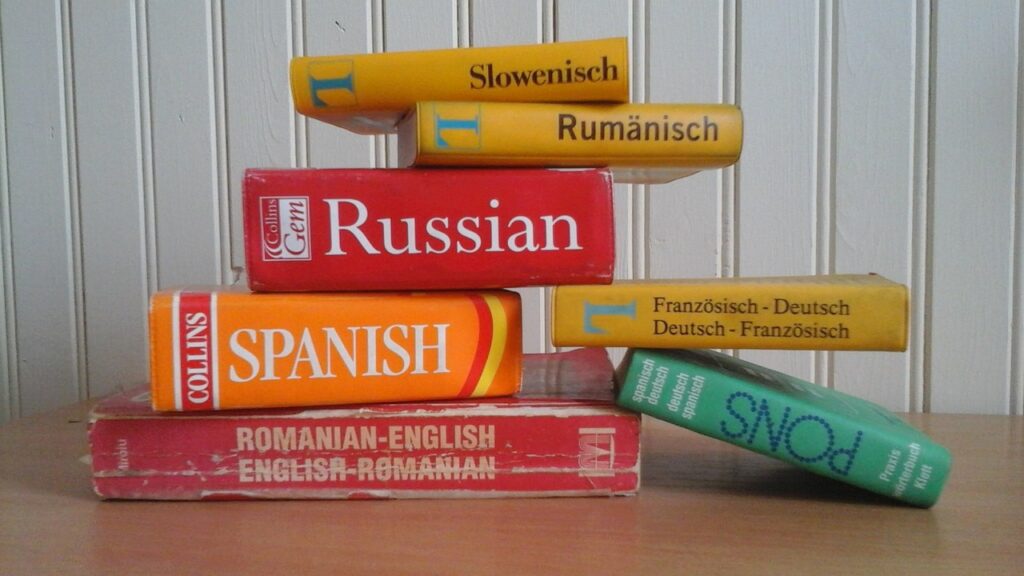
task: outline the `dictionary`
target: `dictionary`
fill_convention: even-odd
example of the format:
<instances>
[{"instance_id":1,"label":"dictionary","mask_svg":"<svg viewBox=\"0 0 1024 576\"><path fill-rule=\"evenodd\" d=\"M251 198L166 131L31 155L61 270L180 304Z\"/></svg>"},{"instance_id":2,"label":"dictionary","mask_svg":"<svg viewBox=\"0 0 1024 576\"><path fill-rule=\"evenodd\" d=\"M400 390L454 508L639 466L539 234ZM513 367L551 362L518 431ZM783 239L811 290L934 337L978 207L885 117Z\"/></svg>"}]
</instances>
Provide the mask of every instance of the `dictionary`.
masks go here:
<instances>
[{"instance_id":1,"label":"dictionary","mask_svg":"<svg viewBox=\"0 0 1024 576\"><path fill-rule=\"evenodd\" d=\"M509 291L259 294L224 288L161 291L152 296L150 304L150 372L153 408L165 411L195 411L278 406L299 406L497 396L515 394L521 378L521 318L519 294Z\"/></svg>"},{"instance_id":2,"label":"dictionary","mask_svg":"<svg viewBox=\"0 0 1024 576\"><path fill-rule=\"evenodd\" d=\"M738 107L725 104L579 104L488 102L419 102L399 126L398 153L399 166L505 166L610 167L616 182L664 183L707 169L726 167L736 162L741 152L743 128L742 115Z\"/></svg>"},{"instance_id":3,"label":"dictionary","mask_svg":"<svg viewBox=\"0 0 1024 576\"><path fill-rule=\"evenodd\" d=\"M614 232L611 177L605 170L483 169L448 170L378 169L305 169L249 170L245 174L243 185L243 216L248 283L251 290L272 292L478 289L541 285L610 283L614 264Z\"/></svg>"},{"instance_id":4,"label":"dictionary","mask_svg":"<svg viewBox=\"0 0 1024 576\"><path fill-rule=\"evenodd\" d=\"M879 405L714 351L631 349L620 367L621 378L618 402L621 406L801 467L809 471L920 507L935 505L950 471L951 457L948 450Z\"/></svg>"},{"instance_id":5,"label":"dictionary","mask_svg":"<svg viewBox=\"0 0 1024 576\"><path fill-rule=\"evenodd\" d=\"M909 301L907 287L874 274L852 274L761 278L719 278L711 279L618 281L606 286L557 286L552 293L552 340L555 346L607 346L664 348L786 349L903 351L907 344Z\"/></svg>"},{"instance_id":6,"label":"dictionary","mask_svg":"<svg viewBox=\"0 0 1024 576\"><path fill-rule=\"evenodd\" d=\"M102 498L177 500L222 499L260 499L471 498L630 495L638 491L640 458L640 415L615 406L611 363L603 349L587 349L561 353L526 355L523 364L523 388L516 397L290 409L243 410L200 413L154 412L146 388L127 391L101 401L92 412L89 425L94 489Z\"/></svg>"},{"instance_id":7,"label":"dictionary","mask_svg":"<svg viewBox=\"0 0 1024 576\"><path fill-rule=\"evenodd\" d=\"M362 134L394 133L397 122L418 100L448 100L540 102L587 101L626 102L629 97L629 62L626 38L607 39L514 46L461 48L437 50L301 57L292 59L290 66L291 90L296 109L301 114Z\"/></svg>"}]
</instances>

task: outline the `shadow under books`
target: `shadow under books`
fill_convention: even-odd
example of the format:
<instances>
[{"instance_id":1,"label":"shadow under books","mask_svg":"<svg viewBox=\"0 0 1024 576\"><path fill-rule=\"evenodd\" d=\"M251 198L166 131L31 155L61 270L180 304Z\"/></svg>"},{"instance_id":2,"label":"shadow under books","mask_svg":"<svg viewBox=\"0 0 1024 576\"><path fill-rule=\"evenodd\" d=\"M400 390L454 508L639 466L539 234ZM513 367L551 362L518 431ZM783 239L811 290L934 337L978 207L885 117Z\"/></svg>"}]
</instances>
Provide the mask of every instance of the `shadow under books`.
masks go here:
<instances>
[{"instance_id":1,"label":"shadow under books","mask_svg":"<svg viewBox=\"0 0 1024 576\"><path fill-rule=\"evenodd\" d=\"M663 449L654 452L644 451L642 489L657 489L673 492L693 492L742 495L791 500L807 500L899 508L912 508L907 505L842 482L808 472L799 468L756 453L730 446L724 446L702 449L707 444L701 440L693 447L671 451Z\"/></svg>"}]
</instances>

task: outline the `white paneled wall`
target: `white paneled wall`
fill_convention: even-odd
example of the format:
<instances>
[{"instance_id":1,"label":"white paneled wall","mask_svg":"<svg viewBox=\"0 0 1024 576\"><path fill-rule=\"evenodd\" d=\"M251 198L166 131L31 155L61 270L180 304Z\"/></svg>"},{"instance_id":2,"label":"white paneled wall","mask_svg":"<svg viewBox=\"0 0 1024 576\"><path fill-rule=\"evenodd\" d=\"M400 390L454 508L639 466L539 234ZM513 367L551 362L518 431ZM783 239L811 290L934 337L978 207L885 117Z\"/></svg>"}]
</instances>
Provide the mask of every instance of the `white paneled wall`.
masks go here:
<instances>
[{"instance_id":1,"label":"white paneled wall","mask_svg":"<svg viewBox=\"0 0 1024 576\"><path fill-rule=\"evenodd\" d=\"M353 135L292 113L287 80L287 61L294 55L390 51L627 36L633 53L633 101L737 102L745 111L745 146L739 165L665 185L615 187L617 277L650 278L877 272L910 285L912 338L907 353L742 352L741 356L907 411L1024 413L1024 208L1022 0L831 0L742 1L738 0L200 0L3 0L0 4L0 287L0 422L146 380L146 315L148 294L161 287L232 282L243 263L239 203L241 174L246 167L393 167L394 139ZM526 351L549 351L547 289L524 288Z\"/></svg>"}]
</instances>

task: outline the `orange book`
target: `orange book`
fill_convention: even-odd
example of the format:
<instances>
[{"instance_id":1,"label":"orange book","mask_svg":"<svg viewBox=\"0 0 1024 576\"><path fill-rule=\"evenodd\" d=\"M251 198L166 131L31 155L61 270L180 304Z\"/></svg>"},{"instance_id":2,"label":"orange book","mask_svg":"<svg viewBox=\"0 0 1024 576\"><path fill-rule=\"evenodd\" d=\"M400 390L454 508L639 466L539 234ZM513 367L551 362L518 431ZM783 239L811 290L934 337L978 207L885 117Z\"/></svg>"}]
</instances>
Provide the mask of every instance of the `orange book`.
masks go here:
<instances>
[{"instance_id":1,"label":"orange book","mask_svg":"<svg viewBox=\"0 0 1024 576\"><path fill-rule=\"evenodd\" d=\"M153 295L150 307L151 384L154 410L167 411L213 410L256 407L319 405L499 396L515 394L521 379L521 316L519 294L507 291L403 293L256 294L227 290L164 291Z\"/></svg>"}]
</instances>

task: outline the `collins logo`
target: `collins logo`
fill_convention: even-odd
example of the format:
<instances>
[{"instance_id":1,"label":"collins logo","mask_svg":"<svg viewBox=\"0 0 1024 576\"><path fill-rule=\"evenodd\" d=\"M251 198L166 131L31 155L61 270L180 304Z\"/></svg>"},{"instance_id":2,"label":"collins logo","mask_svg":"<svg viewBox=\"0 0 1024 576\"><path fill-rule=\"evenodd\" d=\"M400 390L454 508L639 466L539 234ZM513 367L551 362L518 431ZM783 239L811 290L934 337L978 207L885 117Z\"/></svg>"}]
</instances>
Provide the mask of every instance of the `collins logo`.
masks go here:
<instances>
[{"instance_id":1,"label":"collins logo","mask_svg":"<svg viewBox=\"0 0 1024 576\"><path fill-rule=\"evenodd\" d=\"M579 476L613 476L615 455L614 428L579 428L579 443L580 451L578 460L579 466Z\"/></svg>"},{"instance_id":2,"label":"collins logo","mask_svg":"<svg viewBox=\"0 0 1024 576\"><path fill-rule=\"evenodd\" d=\"M264 261L283 260L310 260L311 256L310 241L308 197L263 197L260 202L260 221Z\"/></svg>"},{"instance_id":3,"label":"collins logo","mask_svg":"<svg viewBox=\"0 0 1024 576\"><path fill-rule=\"evenodd\" d=\"M482 143L480 108L478 104L448 104L444 105L435 105L433 109L434 133L435 147L440 150L475 150L480 148Z\"/></svg>"},{"instance_id":4,"label":"collins logo","mask_svg":"<svg viewBox=\"0 0 1024 576\"><path fill-rule=\"evenodd\" d=\"M216 295L211 293L189 292L176 292L172 301L172 352L174 376L174 398L176 410L211 410L219 408L219 389L215 350L217 329L217 316Z\"/></svg>"},{"instance_id":5,"label":"collins logo","mask_svg":"<svg viewBox=\"0 0 1024 576\"><path fill-rule=\"evenodd\" d=\"M316 108L331 107L342 107L355 105L357 101L355 90L354 67L352 60L329 60L312 62L307 66L307 75L312 103Z\"/></svg>"}]
</instances>

